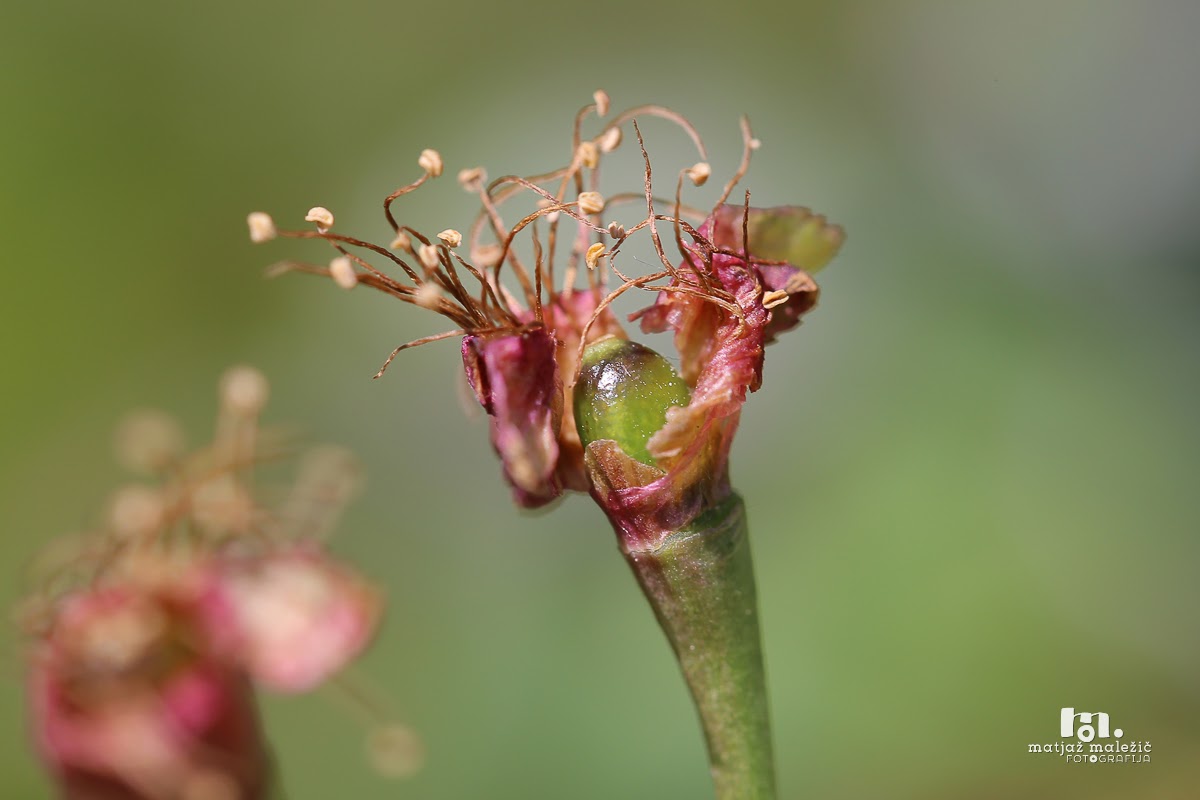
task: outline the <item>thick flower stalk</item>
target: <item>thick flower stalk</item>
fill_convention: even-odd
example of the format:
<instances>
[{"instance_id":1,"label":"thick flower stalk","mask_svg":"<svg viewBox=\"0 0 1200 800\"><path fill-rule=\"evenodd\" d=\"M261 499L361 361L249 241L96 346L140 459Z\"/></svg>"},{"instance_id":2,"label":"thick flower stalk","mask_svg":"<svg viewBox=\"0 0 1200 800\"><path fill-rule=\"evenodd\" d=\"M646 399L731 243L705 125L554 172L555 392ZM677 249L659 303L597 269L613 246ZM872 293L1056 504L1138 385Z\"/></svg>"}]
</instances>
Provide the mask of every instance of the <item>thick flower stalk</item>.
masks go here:
<instances>
[{"instance_id":1,"label":"thick flower stalk","mask_svg":"<svg viewBox=\"0 0 1200 800\"><path fill-rule=\"evenodd\" d=\"M333 231L333 214L319 206L308 212L314 230L281 230L261 211L249 216L251 239L259 243L279 236L324 239L337 251L329 265L285 261L272 272L301 271L327 276L346 289L363 284L440 313L457 327L395 348L376 378L404 348L460 336L465 376L490 420L492 442L518 505L533 509L569 491L587 491L604 511L681 664L704 726L718 798L774 798L776 794L753 576L742 501L729 485L728 455L746 397L762 385L763 347L794 326L816 303L818 289L811 275L838 252L842 230L801 207L759 209L727 203L759 144L743 119L743 158L707 215L683 203L684 185L703 186L713 173L702 141L690 122L664 107L641 106L608 118L608 96L601 92L575 118L567 165L530 178L506 175L489 183L479 167L459 172L459 182L482 203L466 237L450 228L430 238L397 221L391 203L444 172L441 154L426 149L417 161L424 174L384 199L384 213L394 237L389 248ZM655 116L676 123L696 147L699 160L675 174L673 199L658 198L653 189L653 172L638 120ZM632 291L656 293L655 303L631 316L646 333L673 332L680 368L627 337L611 305ZM636 138L643 164L636 191L600 194L601 164L630 132ZM626 275L618 258L636 234L648 240L657 265L646 274ZM593 112L604 120L592 139L582 136L584 122ZM516 206L518 221L510 226L501 216Z\"/></svg>"},{"instance_id":2,"label":"thick flower stalk","mask_svg":"<svg viewBox=\"0 0 1200 800\"><path fill-rule=\"evenodd\" d=\"M278 504L264 505L251 480L255 465L283 454L256 423L268 389L259 372L235 367L223 379L217 437L211 445L185 454L180 429L164 413L144 412L130 418L117 434L118 453L129 467L158 476L160 480L130 485L114 494L107 518L97 530L52 550L39 566L39 586L21 608L29 643L29 708L34 744L64 798L167 800L196 797L247 800L276 796L277 787L255 700L255 686L287 693L308 691L329 680L366 648L382 609L377 591L326 552L320 541L356 489L356 469L349 455L332 447L314 450L303 459L296 479Z\"/></svg>"}]
</instances>

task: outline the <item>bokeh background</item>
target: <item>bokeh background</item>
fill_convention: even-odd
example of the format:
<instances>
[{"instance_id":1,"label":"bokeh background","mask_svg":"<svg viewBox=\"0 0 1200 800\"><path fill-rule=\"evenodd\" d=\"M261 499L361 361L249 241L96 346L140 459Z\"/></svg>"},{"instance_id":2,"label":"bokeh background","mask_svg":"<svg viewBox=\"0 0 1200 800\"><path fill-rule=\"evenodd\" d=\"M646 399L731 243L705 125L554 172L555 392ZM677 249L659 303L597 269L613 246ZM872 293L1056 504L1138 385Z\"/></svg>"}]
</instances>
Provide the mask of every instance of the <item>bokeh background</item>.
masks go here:
<instances>
[{"instance_id":1,"label":"bokeh background","mask_svg":"<svg viewBox=\"0 0 1200 800\"><path fill-rule=\"evenodd\" d=\"M22 569L44 543L95 518L109 490L125 479L110 457L112 427L133 406L170 408L202 442L213 415L216 378L229 363L256 363L273 380L270 420L357 450L370 472L366 495L349 512L336 546L387 588L391 618L365 666L429 747L424 772L397 784L368 769L359 724L322 696L265 701L290 798L696 798L710 796L700 736L676 668L595 507L576 497L547 515L522 515L511 507L481 421L462 422L453 342L405 353L384 381L369 378L393 345L441 328L418 309L300 277L264 282L261 268L283 256L327 257L317 246L249 245L243 217L258 208L296 224L311 204L332 207L342 228L387 240L378 199L413 176L419 150L439 147L449 175L400 207L423 230L464 226L474 207L451 177L462 166L527 173L566 159L570 115L602 86L618 107L656 101L688 114L706 135L717 175L727 175L738 159L737 114L748 113L764 143L748 183L757 204L807 203L848 227L848 247L823 276L822 308L768 354L766 386L747 406L733 471L751 511L784 798L1193 798L1200 775L1200 728L1198 318L1200 247L1200 7L1190 2L608 2L597 5L480 2L100 3L9 3L0 30L0 217L6 237L0 309L1 602L18 597ZM1081 766L1027 753L1027 743L1055 740L1060 706L1109 712L1128 738L1153 742L1152 764ZM0 796L49 797L23 739L19 640L8 636L0 698ZM648 142L665 174L692 160L680 135L649 122Z\"/></svg>"}]
</instances>

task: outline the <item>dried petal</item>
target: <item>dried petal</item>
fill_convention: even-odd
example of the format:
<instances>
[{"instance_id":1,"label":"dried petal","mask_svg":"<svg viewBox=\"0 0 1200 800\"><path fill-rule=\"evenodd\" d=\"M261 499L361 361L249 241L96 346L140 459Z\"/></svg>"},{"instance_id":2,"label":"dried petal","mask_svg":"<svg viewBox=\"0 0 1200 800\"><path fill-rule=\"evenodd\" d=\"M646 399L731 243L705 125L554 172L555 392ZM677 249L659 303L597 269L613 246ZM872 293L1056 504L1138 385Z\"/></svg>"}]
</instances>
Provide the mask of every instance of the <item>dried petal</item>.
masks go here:
<instances>
[{"instance_id":1,"label":"dried petal","mask_svg":"<svg viewBox=\"0 0 1200 800\"><path fill-rule=\"evenodd\" d=\"M556 474L559 451L557 436L563 413L562 383L555 358L556 342L544 328L517 334L471 335L464 338L462 351L467 377L479 401L491 418L491 438L518 503L525 507L537 507L557 497L563 491Z\"/></svg>"},{"instance_id":2,"label":"dried petal","mask_svg":"<svg viewBox=\"0 0 1200 800\"><path fill-rule=\"evenodd\" d=\"M747 214L742 206L722 205L706 225L714 244L719 248L737 252L743 250L742 231L744 214L750 245L750 258L756 261L784 262L811 275L816 273L836 256L846 236L841 226L830 224L825 217L800 206L786 206L767 208L750 208Z\"/></svg>"},{"instance_id":3,"label":"dried petal","mask_svg":"<svg viewBox=\"0 0 1200 800\"><path fill-rule=\"evenodd\" d=\"M819 297L819 289L811 275L825 266L837 253L845 237L842 227L829 224L824 216L813 214L808 208L788 206L762 209L723 205L703 227L717 247L734 252L743 251L743 220L749 240L751 262L767 292L783 291L788 295L786 302L772 307L771 320L765 332L765 343L771 343L782 333L797 326L803 316L814 308Z\"/></svg>"},{"instance_id":4,"label":"dried petal","mask_svg":"<svg viewBox=\"0 0 1200 800\"><path fill-rule=\"evenodd\" d=\"M584 452L595 495L629 547L655 546L662 536L689 523L698 514L728 498L728 455L747 394L761 385L764 347L776 334L793 326L816 301L817 285L795 263L817 268L831 258L841 240L841 230L803 209L751 209L745 220L751 249L746 255L741 233L744 209L724 205L698 231L719 250L711 255L710 278L734 302L737 312L709 292L690 269L678 271L673 284L688 291L663 291L654 305L635 314L645 332L673 330L680 359L680 374L691 390L690 402L666 409L664 424L647 439L645 451L653 460L648 463L637 448L608 439L592 441ZM704 251L697 245L690 258L699 263L704 257Z\"/></svg>"}]
</instances>

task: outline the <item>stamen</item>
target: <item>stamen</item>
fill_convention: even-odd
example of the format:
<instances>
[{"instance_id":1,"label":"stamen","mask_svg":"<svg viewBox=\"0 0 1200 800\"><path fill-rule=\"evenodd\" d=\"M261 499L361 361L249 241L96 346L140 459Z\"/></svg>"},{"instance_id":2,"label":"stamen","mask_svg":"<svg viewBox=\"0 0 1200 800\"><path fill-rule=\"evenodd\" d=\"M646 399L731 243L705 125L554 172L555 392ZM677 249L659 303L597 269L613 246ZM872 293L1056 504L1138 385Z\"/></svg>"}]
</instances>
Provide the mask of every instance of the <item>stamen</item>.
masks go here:
<instances>
[{"instance_id":1,"label":"stamen","mask_svg":"<svg viewBox=\"0 0 1200 800\"><path fill-rule=\"evenodd\" d=\"M653 205L652 178L652 169L641 131L636 118L633 124L643 158L644 166L645 195L651 236L655 250L668 273L673 276L677 273L664 251L655 222L656 217Z\"/></svg>"},{"instance_id":2,"label":"stamen","mask_svg":"<svg viewBox=\"0 0 1200 800\"><path fill-rule=\"evenodd\" d=\"M357 276L352 261L347 256L341 256L331 260L329 267L331 277L339 287L348 290L354 288L358 282Z\"/></svg>"},{"instance_id":3,"label":"stamen","mask_svg":"<svg viewBox=\"0 0 1200 800\"><path fill-rule=\"evenodd\" d=\"M487 269L492 267L497 264L502 251L501 246L495 243L486 243L475 246L470 253L471 261L479 267Z\"/></svg>"},{"instance_id":4,"label":"stamen","mask_svg":"<svg viewBox=\"0 0 1200 800\"><path fill-rule=\"evenodd\" d=\"M425 244L418 249L418 258L428 271L436 269L440 262L436 246Z\"/></svg>"},{"instance_id":5,"label":"stamen","mask_svg":"<svg viewBox=\"0 0 1200 800\"><path fill-rule=\"evenodd\" d=\"M418 305L431 310L436 310L442 299L442 293L435 283L425 283L418 287L414 296L414 302Z\"/></svg>"},{"instance_id":6,"label":"stamen","mask_svg":"<svg viewBox=\"0 0 1200 800\"><path fill-rule=\"evenodd\" d=\"M766 309L771 309L788 301L789 297L788 292L781 290L775 290L764 293L763 298L763 304Z\"/></svg>"},{"instance_id":7,"label":"stamen","mask_svg":"<svg viewBox=\"0 0 1200 800\"><path fill-rule=\"evenodd\" d=\"M597 305L589 319L580 331L580 340L576 355L576 369L568 384L569 387L575 387L582 368L584 351L589 343L588 334L596 321L607 308L619 297L631 288L639 287L668 276L669 272L658 272L627 281L608 295Z\"/></svg>"},{"instance_id":8,"label":"stamen","mask_svg":"<svg viewBox=\"0 0 1200 800\"><path fill-rule=\"evenodd\" d=\"M398 354L404 350L449 338L466 335L468 331L461 329L457 329L439 334L423 337L406 343L394 349L388 357L382 366L372 378L377 379L381 377Z\"/></svg>"},{"instance_id":9,"label":"stamen","mask_svg":"<svg viewBox=\"0 0 1200 800\"><path fill-rule=\"evenodd\" d=\"M748 117L743 115L739 122L743 138L743 153L741 161L735 174L725 186L721 196L713 208L713 212L727 201L733 190L748 171L752 151L756 150L762 144L752 134Z\"/></svg>"},{"instance_id":10,"label":"stamen","mask_svg":"<svg viewBox=\"0 0 1200 800\"><path fill-rule=\"evenodd\" d=\"M708 161L706 149L698 132L686 118L674 111L657 105L644 105L627 110L616 117L606 128L602 135L606 134L609 129L618 128L623 124L640 116L655 116L665 119L674 123L684 130L693 142L702 160Z\"/></svg>"},{"instance_id":11,"label":"stamen","mask_svg":"<svg viewBox=\"0 0 1200 800\"><path fill-rule=\"evenodd\" d=\"M711 166L706 162L702 161L697 163L685 171L687 175L693 184L698 187L703 186L707 181L711 174Z\"/></svg>"},{"instance_id":12,"label":"stamen","mask_svg":"<svg viewBox=\"0 0 1200 800\"><path fill-rule=\"evenodd\" d=\"M310 209L305 216L305 221L315 223L320 231L326 231L332 228L335 220L334 216L327 208L318 206Z\"/></svg>"},{"instance_id":13,"label":"stamen","mask_svg":"<svg viewBox=\"0 0 1200 800\"><path fill-rule=\"evenodd\" d=\"M474 193L479 192L486 180L487 174L484 168L480 167L461 169L457 176L457 180L461 187L469 193Z\"/></svg>"},{"instance_id":14,"label":"stamen","mask_svg":"<svg viewBox=\"0 0 1200 800\"><path fill-rule=\"evenodd\" d=\"M253 243L262 243L276 238L277 232L273 220L270 215L263 212L253 212L247 216L247 222L250 234L250 238Z\"/></svg>"},{"instance_id":15,"label":"stamen","mask_svg":"<svg viewBox=\"0 0 1200 800\"><path fill-rule=\"evenodd\" d=\"M604 198L600 193L592 191L579 193L577 200L578 207L581 212L589 215L602 213L604 206Z\"/></svg>"},{"instance_id":16,"label":"stamen","mask_svg":"<svg viewBox=\"0 0 1200 800\"><path fill-rule=\"evenodd\" d=\"M598 166L599 160L599 152L596 144L590 141L581 142L576 152L576 158L585 168L594 169Z\"/></svg>"},{"instance_id":17,"label":"stamen","mask_svg":"<svg viewBox=\"0 0 1200 800\"><path fill-rule=\"evenodd\" d=\"M257 416L267 402L269 387L265 376L256 369L246 366L239 366L230 369L222 376L220 384L220 395L222 406L238 416L249 418Z\"/></svg>"},{"instance_id":18,"label":"stamen","mask_svg":"<svg viewBox=\"0 0 1200 800\"><path fill-rule=\"evenodd\" d=\"M601 89L597 89L593 94L593 100L595 104L597 115L602 117L607 115L610 107L610 98L607 92Z\"/></svg>"},{"instance_id":19,"label":"stamen","mask_svg":"<svg viewBox=\"0 0 1200 800\"><path fill-rule=\"evenodd\" d=\"M623 136L621 129L618 127L613 127L604 131L597 139L597 143L602 153L610 153L617 149L622 142Z\"/></svg>"},{"instance_id":20,"label":"stamen","mask_svg":"<svg viewBox=\"0 0 1200 800\"><path fill-rule=\"evenodd\" d=\"M605 246L600 243L595 243L588 248L585 257L585 263L589 269L594 269L598 266L599 260L604 254L605 250Z\"/></svg>"},{"instance_id":21,"label":"stamen","mask_svg":"<svg viewBox=\"0 0 1200 800\"><path fill-rule=\"evenodd\" d=\"M437 150L431 149L425 149L421 153L418 159L418 165L428 173L433 178L439 177L443 174L444 164L441 155Z\"/></svg>"}]
</instances>

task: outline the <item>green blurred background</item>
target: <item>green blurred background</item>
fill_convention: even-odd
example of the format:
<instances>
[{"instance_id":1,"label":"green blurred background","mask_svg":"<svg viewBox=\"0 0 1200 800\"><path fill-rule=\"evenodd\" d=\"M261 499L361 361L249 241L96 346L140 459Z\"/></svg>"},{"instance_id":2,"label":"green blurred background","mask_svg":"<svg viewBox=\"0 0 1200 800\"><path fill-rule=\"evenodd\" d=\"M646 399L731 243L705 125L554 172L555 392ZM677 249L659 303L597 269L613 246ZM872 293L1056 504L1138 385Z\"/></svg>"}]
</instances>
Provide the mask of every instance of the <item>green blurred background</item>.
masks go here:
<instances>
[{"instance_id":1,"label":"green blurred background","mask_svg":"<svg viewBox=\"0 0 1200 800\"><path fill-rule=\"evenodd\" d=\"M748 112L763 143L748 184L757 204L807 203L848 227L849 245L822 277L823 303L801 331L769 350L765 388L749 402L732 463L751 512L784 798L1194 798L1200 774L1200 600L1197 268L1200 254L1200 6L1185 2L958 2L498 4L475 1L245 4L9 3L0 30L0 210L7 262L0 297L0 506L4 513L2 601L17 597L21 568L48 539L87 524L123 476L110 457L111 429L128 408L149 405L177 411L201 442L214 412L216 376L231 362L258 364L273 382L269 419L354 448L369 465L368 493L349 513L337 546L388 589L391 617L365 665L428 744L428 765L417 778L394 784L368 770L359 725L319 696L265 702L290 798L702 798L710 795L700 735L677 671L597 509L580 497L534 517L512 509L480 419L465 424L457 402L457 346L448 342L404 354L384 381L369 378L394 344L441 329L429 314L302 277L264 282L261 268L285 255L327 257L317 246L248 244L244 214L260 208L291 224L315 203L332 207L342 228L387 241L378 199L414 175L417 152L432 145L446 157L448 176L400 208L417 228L464 227L473 206L451 177L462 166L528 173L565 159L570 115L602 86L618 107L657 101L689 115L706 135L718 177L737 163L737 114ZM1074 765L1025 752L1028 742L1055 741L1060 706L1108 712L1129 738L1154 742L1152 764ZM10 638L0 709L0 797L49 797L23 740L18 643ZM666 174L691 160L676 132L648 123L649 144Z\"/></svg>"}]
</instances>

